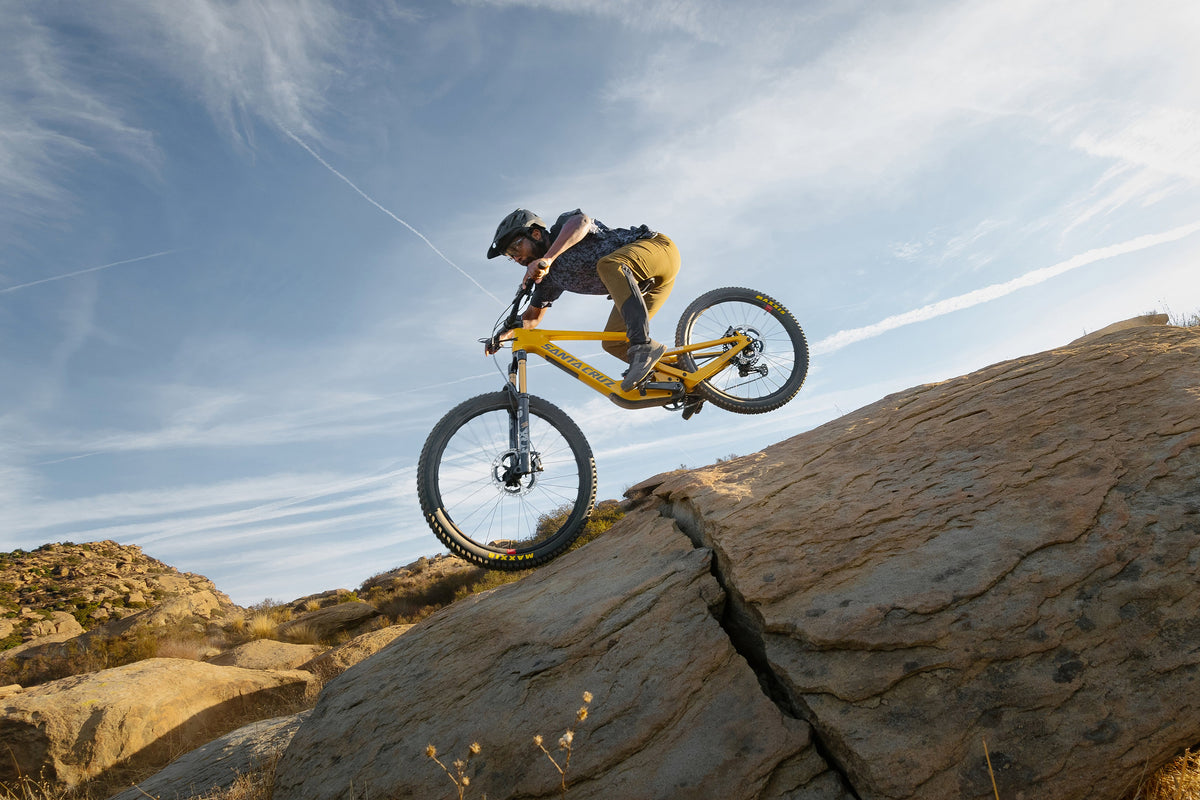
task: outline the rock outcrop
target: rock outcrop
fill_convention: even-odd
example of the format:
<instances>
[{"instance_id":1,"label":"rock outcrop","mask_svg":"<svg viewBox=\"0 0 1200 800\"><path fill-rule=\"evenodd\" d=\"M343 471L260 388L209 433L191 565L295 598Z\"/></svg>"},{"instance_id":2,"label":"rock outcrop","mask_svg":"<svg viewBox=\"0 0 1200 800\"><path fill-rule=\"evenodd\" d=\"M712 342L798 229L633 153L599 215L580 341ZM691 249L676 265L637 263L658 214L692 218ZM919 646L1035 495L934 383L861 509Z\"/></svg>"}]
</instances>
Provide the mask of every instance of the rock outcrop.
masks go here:
<instances>
[{"instance_id":1,"label":"rock outcrop","mask_svg":"<svg viewBox=\"0 0 1200 800\"><path fill-rule=\"evenodd\" d=\"M259 721L238 729L178 758L158 773L132 787L113 796L108 800L143 800L148 796L157 800L185 800L210 796L216 792L228 790L240 777L262 769L269 769L287 746L299 725L310 713L305 711L297 714Z\"/></svg>"},{"instance_id":2,"label":"rock outcrop","mask_svg":"<svg viewBox=\"0 0 1200 800\"><path fill-rule=\"evenodd\" d=\"M445 793L446 776L422 754L428 743L455 757L477 740L483 751L471 762L472 788L493 798L558 796L560 778L530 739L541 733L551 745L568 726L576 730L569 776L571 798L969 798L993 797L984 740L1002 798L1116 799L1138 777L1200 737L1200 350L1200 331L1139 326L995 366L962 378L902 392L764 451L704 469L658 477L630 490L637 504L607 535L519 582L457 604L412 628L403 639L330 682L277 767L276 800L343 797L350 785L373 796L428 797ZM576 723L573 714L584 689L595 695L587 720Z\"/></svg>"},{"instance_id":3,"label":"rock outcrop","mask_svg":"<svg viewBox=\"0 0 1200 800\"><path fill-rule=\"evenodd\" d=\"M295 638L302 634L318 641L328 641L340 636L351 638L377 626L380 613L373 605L359 601L350 601L309 611L279 626L279 636Z\"/></svg>"},{"instance_id":4,"label":"rock outcrop","mask_svg":"<svg viewBox=\"0 0 1200 800\"><path fill-rule=\"evenodd\" d=\"M414 626L410 624L399 624L362 634L347 642L318 655L306 663L299 665L301 669L306 669L324 678L330 678L340 674L350 667L368 658L391 643Z\"/></svg>"},{"instance_id":5,"label":"rock outcrop","mask_svg":"<svg viewBox=\"0 0 1200 800\"><path fill-rule=\"evenodd\" d=\"M159 604L104 623L84 632L73 616L60 612L52 612L66 632L42 636L0 653L0 667L17 678L24 678L23 668L34 663L66 662L115 640L136 638L140 634L154 639L159 631L189 629L194 637L201 637L209 624L214 624L234 608L226 596L214 590L197 588L184 595L169 595Z\"/></svg>"},{"instance_id":6,"label":"rock outcrop","mask_svg":"<svg viewBox=\"0 0 1200 800\"><path fill-rule=\"evenodd\" d=\"M137 767L212 739L229 720L260 711L263 717L303 697L314 677L309 672L248 670L174 659L151 659L121 667L55 681L0 698L0 742L4 743L5 756L0 761L0 782L13 781L23 774L37 777L69 787L117 767Z\"/></svg>"},{"instance_id":7,"label":"rock outcrop","mask_svg":"<svg viewBox=\"0 0 1200 800\"><path fill-rule=\"evenodd\" d=\"M321 645L296 644L271 640L252 640L205 659L209 663L220 666L230 666L249 669L285 670L297 668L328 650Z\"/></svg>"},{"instance_id":8,"label":"rock outcrop","mask_svg":"<svg viewBox=\"0 0 1200 800\"><path fill-rule=\"evenodd\" d=\"M749 798L802 786L830 788L834 798L837 779L822 762L803 723L786 717L768 700L710 611L723 603L723 593L712 575L709 552L697 549L670 521L645 511L646 530L616 537L611 530L598 554L585 547L517 583L461 602L416 626L395 643L328 683L311 717L302 725L277 768L275 800L345 797L348 787L370 796L427 798L445 794L445 774L423 754L430 742L457 757L476 739L484 751L473 784L490 797L556 797L560 778L532 743L535 733L554 743L573 722L584 691L593 692L595 723L578 726L571 797L687 797Z\"/></svg>"}]
</instances>

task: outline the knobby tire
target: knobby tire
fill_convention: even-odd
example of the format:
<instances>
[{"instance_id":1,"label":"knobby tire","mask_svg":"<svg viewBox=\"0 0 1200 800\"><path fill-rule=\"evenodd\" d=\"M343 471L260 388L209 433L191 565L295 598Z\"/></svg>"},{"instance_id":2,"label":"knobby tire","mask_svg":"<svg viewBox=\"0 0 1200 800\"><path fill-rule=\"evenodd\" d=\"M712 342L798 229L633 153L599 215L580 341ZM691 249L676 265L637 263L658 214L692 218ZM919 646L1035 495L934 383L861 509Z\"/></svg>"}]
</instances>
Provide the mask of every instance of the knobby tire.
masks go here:
<instances>
[{"instance_id":1,"label":"knobby tire","mask_svg":"<svg viewBox=\"0 0 1200 800\"><path fill-rule=\"evenodd\" d=\"M720 372L696 386L696 393L719 408L737 413L754 414L772 411L786 404L799 391L806 377L809 362L808 345L803 331L790 312L780 303L764 293L745 288L727 287L710 291L695 300L685 309L676 329L676 346L723 338L735 332L746 332L755 345ZM680 359L683 368L692 372L719 353L706 357L684 353Z\"/></svg>"},{"instance_id":2,"label":"knobby tire","mask_svg":"<svg viewBox=\"0 0 1200 800\"><path fill-rule=\"evenodd\" d=\"M596 500L597 479L592 450L577 425L560 409L539 397L529 396L531 449L536 453L542 469L518 480L504 478L506 465L511 464L510 420L515 418L516 399L508 390L473 397L448 412L431 431L420 456L417 473L418 495L424 515L437 537L455 554L484 568L511 571L542 565L567 550L582 531Z\"/></svg>"}]
</instances>

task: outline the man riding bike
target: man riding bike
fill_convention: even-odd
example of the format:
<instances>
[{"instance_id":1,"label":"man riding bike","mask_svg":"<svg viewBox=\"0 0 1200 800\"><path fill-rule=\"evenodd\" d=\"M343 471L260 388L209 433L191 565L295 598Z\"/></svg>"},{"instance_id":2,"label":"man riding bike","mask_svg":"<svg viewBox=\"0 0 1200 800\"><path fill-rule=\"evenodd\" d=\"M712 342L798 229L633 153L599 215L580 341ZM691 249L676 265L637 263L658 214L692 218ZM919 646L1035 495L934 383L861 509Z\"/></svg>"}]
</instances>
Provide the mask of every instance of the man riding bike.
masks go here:
<instances>
[{"instance_id":1,"label":"man riding bike","mask_svg":"<svg viewBox=\"0 0 1200 800\"><path fill-rule=\"evenodd\" d=\"M615 302L604 331L625 331L628 341L603 342L605 351L630 364L622 383L622 391L630 391L649 374L667 348L649 337L649 321L670 295L681 262L677 248L669 238L642 225L636 228L611 229L578 209L562 214L549 229L541 218L527 209L517 209L500 222L487 255L488 260L504 254L527 269L522 285L534 284L530 305L521 318L525 328L537 328L551 304L565 291L610 296Z\"/></svg>"}]
</instances>

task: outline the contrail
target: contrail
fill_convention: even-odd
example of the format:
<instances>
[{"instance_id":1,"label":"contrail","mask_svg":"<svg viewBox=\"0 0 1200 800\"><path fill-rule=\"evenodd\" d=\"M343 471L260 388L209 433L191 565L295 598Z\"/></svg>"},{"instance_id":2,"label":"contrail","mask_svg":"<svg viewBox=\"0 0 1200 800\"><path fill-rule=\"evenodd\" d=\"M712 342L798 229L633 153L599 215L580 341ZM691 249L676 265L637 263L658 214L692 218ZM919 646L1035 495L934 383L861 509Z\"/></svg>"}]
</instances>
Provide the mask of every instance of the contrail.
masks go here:
<instances>
[{"instance_id":1,"label":"contrail","mask_svg":"<svg viewBox=\"0 0 1200 800\"><path fill-rule=\"evenodd\" d=\"M1145 235L1117 244L1090 250L1054 265L1035 270L1003 283L996 284L953 297L901 314L892 316L872 325L838 332L816 343L812 351L817 354L834 352L850 344L880 335L903 326L932 319L953 312L991 301L1092 263L1178 240L1200 231L1200 221L1159 233Z\"/></svg>"},{"instance_id":2,"label":"contrail","mask_svg":"<svg viewBox=\"0 0 1200 800\"><path fill-rule=\"evenodd\" d=\"M361 196L381 211L405 227L427 244L436 254L473 283L482 291L498 303L503 302L479 283L476 279L452 261L443 253L427 238L411 225L394 214L368 195L344 175L332 166L295 134L285 128L283 131L327 169L343 181Z\"/></svg>"},{"instance_id":3,"label":"contrail","mask_svg":"<svg viewBox=\"0 0 1200 800\"><path fill-rule=\"evenodd\" d=\"M134 263L170 254L175 250L168 250L130 259L115 262L34 281L5 288L0 290L0 294L10 293L15 291L50 282L57 281L126 264Z\"/></svg>"}]
</instances>

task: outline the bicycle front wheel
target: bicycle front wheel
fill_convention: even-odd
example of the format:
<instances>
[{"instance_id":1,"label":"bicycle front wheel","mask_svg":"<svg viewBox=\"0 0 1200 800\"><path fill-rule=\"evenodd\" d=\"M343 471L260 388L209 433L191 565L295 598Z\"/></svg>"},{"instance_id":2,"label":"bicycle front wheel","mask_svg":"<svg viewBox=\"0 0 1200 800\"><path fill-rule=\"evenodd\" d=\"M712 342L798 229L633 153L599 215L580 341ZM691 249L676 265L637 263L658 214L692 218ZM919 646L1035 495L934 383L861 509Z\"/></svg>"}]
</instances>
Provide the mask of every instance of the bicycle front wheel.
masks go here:
<instances>
[{"instance_id":1,"label":"bicycle front wheel","mask_svg":"<svg viewBox=\"0 0 1200 800\"><path fill-rule=\"evenodd\" d=\"M803 331L790 312L768 295L750 289L730 287L713 290L696 299L685 310L676 329L676 346L680 347L742 333L749 337L752 343L732 359L727 367L696 387L696 393L720 408L733 412L751 414L771 411L784 405L799 391L806 377L809 360L807 343ZM692 372L728 350L727 346L683 354L680 359L683 368Z\"/></svg>"},{"instance_id":2,"label":"bicycle front wheel","mask_svg":"<svg viewBox=\"0 0 1200 800\"><path fill-rule=\"evenodd\" d=\"M529 431L532 471L520 475L516 444L517 414L515 397L504 391L475 397L450 410L430 433L420 456L417 473L418 493L423 512L434 533L454 554L485 568L511 571L541 565L565 551L582 531L595 502L597 482L593 453L579 428L564 412L541 398L529 396Z\"/></svg>"}]
</instances>

